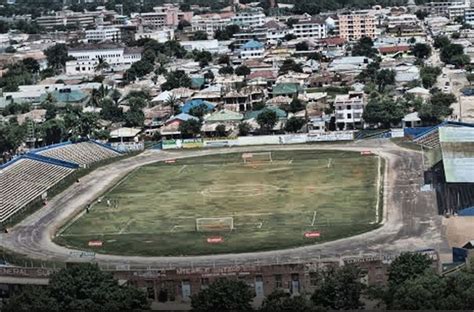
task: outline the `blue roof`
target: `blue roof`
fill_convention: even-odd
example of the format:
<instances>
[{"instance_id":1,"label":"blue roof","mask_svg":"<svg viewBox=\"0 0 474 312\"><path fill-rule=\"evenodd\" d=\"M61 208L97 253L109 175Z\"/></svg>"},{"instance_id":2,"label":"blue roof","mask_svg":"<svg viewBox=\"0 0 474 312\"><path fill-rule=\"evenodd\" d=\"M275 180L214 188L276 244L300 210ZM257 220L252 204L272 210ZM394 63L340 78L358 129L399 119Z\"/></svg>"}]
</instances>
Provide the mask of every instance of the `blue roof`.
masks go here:
<instances>
[{"instance_id":1,"label":"blue roof","mask_svg":"<svg viewBox=\"0 0 474 312\"><path fill-rule=\"evenodd\" d=\"M264 47L265 46L261 43L255 40L250 40L242 46L242 49L260 49Z\"/></svg>"},{"instance_id":2,"label":"blue roof","mask_svg":"<svg viewBox=\"0 0 474 312\"><path fill-rule=\"evenodd\" d=\"M193 119L197 120L199 119L191 115L185 113L181 113L175 116L170 118L170 120L173 120L178 119L183 121L187 121Z\"/></svg>"},{"instance_id":3,"label":"blue roof","mask_svg":"<svg viewBox=\"0 0 474 312\"><path fill-rule=\"evenodd\" d=\"M202 106L200 105L204 105L206 108L205 112L209 112L215 109L215 105L207 101L205 101L201 99L195 99L185 103L181 109L182 112L188 114L192 108Z\"/></svg>"}]
</instances>

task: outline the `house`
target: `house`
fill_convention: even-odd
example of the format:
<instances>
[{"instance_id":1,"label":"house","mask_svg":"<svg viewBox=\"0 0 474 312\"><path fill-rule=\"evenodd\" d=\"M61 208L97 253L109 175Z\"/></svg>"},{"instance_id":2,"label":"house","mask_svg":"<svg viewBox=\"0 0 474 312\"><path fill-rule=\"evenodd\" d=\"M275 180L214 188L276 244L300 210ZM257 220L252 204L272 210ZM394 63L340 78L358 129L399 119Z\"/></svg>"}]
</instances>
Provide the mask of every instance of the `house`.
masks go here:
<instances>
[{"instance_id":1,"label":"house","mask_svg":"<svg viewBox=\"0 0 474 312\"><path fill-rule=\"evenodd\" d=\"M298 95L302 90L301 85L298 83L277 83L273 88L271 93L272 97L280 96L284 96L292 98Z\"/></svg>"},{"instance_id":2,"label":"house","mask_svg":"<svg viewBox=\"0 0 474 312\"><path fill-rule=\"evenodd\" d=\"M237 129L238 125L243 119L243 115L237 112L224 109L210 115L206 117L203 125L201 130L205 133L211 135L215 132L218 125L224 125L226 129L226 132L232 132Z\"/></svg>"},{"instance_id":3,"label":"house","mask_svg":"<svg viewBox=\"0 0 474 312\"><path fill-rule=\"evenodd\" d=\"M240 52L240 58L243 59L250 59L263 58L265 52L265 48L263 44L255 40L250 40L241 47Z\"/></svg>"},{"instance_id":4,"label":"house","mask_svg":"<svg viewBox=\"0 0 474 312\"><path fill-rule=\"evenodd\" d=\"M55 101L55 105L59 107L65 107L66 105L81 106L85 106L89 102L90 96L87 94L79 90L74 90L67 88L64 89L56 90L48 94L43 94L40 98L40 102L45 101L50 95Z\"/></svg>"},{"instance_id":5,"label":"house","mask_svg":"<svg viewBox=\"0 0 474 312\"><path fill-rule=\"evenodd\" d=\"M194 99L189 101L188 101L182 106L181 111L186 114L189 114L190 111L198 107L202 107L205 113L209 113L215 109L216 105L207 101L200 99Z\"/></svg>"},{"instance_id":6,"label":"house","mask_svg":"<svg viewBox=\"0 0 474 312\"><path fill-rule=\"evenodd\" d=\"M431 95L429 90L422 87L416 87L406 91L407 94L410 94L415 96L416 97L420 97L424 99L428 99Z\"/></svg>"},{"instance_id":7,"label":"house","mask_svg":"<svg viewBox=\"0 0 474 312\"><path fill-rule=\"evenodd\" d=\"M418 112L413 112L404 116L402 120L402 126L403 128L420 127L422 124L422 122L419 116Z\"/></svg>"},{"instance_id":8,"label":"house","mask_svg":"<svg viewBox=\"0 0 474 312\"><path fill-rule=\"evenodd\" d=\"M360 73L364 69L366 68L368 64L372 62L372 59L362 56L348 56L346 57L336 58L329 64L328 69L331 72L335 72L339 73L344 72L356 74Z\"/></svg>"},{"instance_id":9,"label":"house","mask_svg":"<svg viewBox=\"0 0 474 312\"><path fill-rule=\"evenodd\" d=\"M194 120L198 121L199 119L196 117L184 113L180 113L179 115L173 116L165 122L164 126L160 128L160 132L162 136L171 137L173 137L182 134L179 130L179 126L184 122L190 120Z\"/></svg>"},{"instance_id":10,"label":"house","mask_svg":"<svg viewBox=\"0 0 474 312\"><path fill-rule=\"evenodd\" d=\"M399 65L394 67L393 69L396 73L395 78L396 83L402 84L403 83L411 82L411 81L420 79L420 71L418 67L414 65L408 64L401 64Z\"/></svg>"},{"instance_id":11,"label":"house","mask_svg":"<svg viewBox=\"0 0 474 312\"><path fill-rule=\"evenodd\" d=\"M393 45L395 46L391 46L379 47L378 49L380 54L384 56L397 57L407 53L410 51L410 47L407 45Z\"/></svg>"},{"instance_id":12,"label":"house","mask_svg":"<svg viewBox=\"0 0 474 312\"><path fill-rule=\"evenodd\" d=\"M306 20L301 20L293 24L293 33L297 38L301 38L305 39L310 38L314 38L319 39L327 37L327 31L326 24L324 20L319 18L311 18Z\"/></svg>"},{"instance_id":13,"label":"house","mask_svg":"<svg viewBox=\"0 0 474 312\"><path fill-rule=\"evenodd\" d=\"M334 102L335 114L335 120L337 129L342 130L348 130L360 128L363 128L363 124L364 125L362 116L365 107L364 94L363 92L356 92L352 91L347 94L340 95L336 95Z\"/></svg>"},{"instance_id":14,"label":"house","mask_svg":"<svg viewBox=\"0 0 474 312\"><path fill-rule=\"evenodd\" d=\"M263 112L267 110L274 111L277 116L277 121L275 125L272 130L274 132L279 132L283 130L287 120L287 113L283 110L279 108L275 107L267 107L263 109L256 111L251 111L246 113L244 118L246 122L250 124L251 128L255 130L260 128L260 127L257 121L258 116Z\"/></svg>"}]
</instances>

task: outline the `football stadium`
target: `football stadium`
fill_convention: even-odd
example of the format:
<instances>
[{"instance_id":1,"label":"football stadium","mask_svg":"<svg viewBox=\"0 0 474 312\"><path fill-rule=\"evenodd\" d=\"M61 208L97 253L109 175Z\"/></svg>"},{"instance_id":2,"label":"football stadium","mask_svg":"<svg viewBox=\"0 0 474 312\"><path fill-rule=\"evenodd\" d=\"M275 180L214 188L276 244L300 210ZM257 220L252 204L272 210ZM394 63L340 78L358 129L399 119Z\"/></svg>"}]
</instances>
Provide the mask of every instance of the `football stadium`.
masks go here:
<instances>
[{"instance_id":1,"label":"football stadium","mask_svg":"<svg viewBox=\"0 0 474 312\"><path fill-rule=\"evenodd\" d=\"M172 159L138 167L97 198L59 230L55 238L56 243L69 247L97 252L122 255L169 256L251 252L287 248L330 241L359 234L377 228L381 222L382 197L383 159L376 155L357 152L320 150L296 151L270 151L227 153L199 157Z\"/></svg>"}]
</instances>

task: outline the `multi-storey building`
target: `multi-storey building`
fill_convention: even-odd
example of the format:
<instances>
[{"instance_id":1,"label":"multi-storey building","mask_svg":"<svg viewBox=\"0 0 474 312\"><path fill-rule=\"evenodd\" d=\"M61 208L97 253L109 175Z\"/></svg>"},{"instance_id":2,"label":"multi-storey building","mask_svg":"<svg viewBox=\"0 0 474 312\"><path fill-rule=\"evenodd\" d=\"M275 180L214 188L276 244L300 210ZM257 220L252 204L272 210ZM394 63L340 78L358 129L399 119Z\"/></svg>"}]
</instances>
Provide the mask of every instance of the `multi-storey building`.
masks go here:
<instances>
[{"instance_id":1,"label":"multi-storey building","mask_svg":"<svg viewBox=\"0 0 474 312\"><path fill-rule=\"evenodd\" d=\"M85 34L86 36L87 41L92 43L96 42L111 41L115 42L119 42L121 38L121 33L120 29L115 27L109 26L100 26L95 29L86 30Z\"/></svg>"},{"instance_id":2,"label":"multi-storey building","mask_svg":"<svg viewBox=\"0 0 474 312\"><path fill-rule=\"evenodd\" d=\"M241 11L237 13L231 18L232 22L232 23L237 25L242 29L256 28L264 25L265 23L265 14L260 10L244 10L246 11Z\"/></svg>"},{"instance_id":3,"label":"multi-storey building","mask_svg":"<svg viewBox=\"0 0 474 312\"><path fill-rule=\"evenodd\" d=\"M240 58L243 59L248 59L261 58L264 56L265 48L263 44L259 42L254 40L250 40L241 47L240 52Z\"/></svg>"},{"instance_id":4,"label":"multi-storey building","mask_svg":"<svg viewBox=\"0 0 474 312\"><path fill-rule=\"evenodd\" d=\"M372 11L357 11L351 12L342 13L338 15L339 23L339 36L347 40L357 40L364 36L374 38L376 34L376 21L375 16Z\"/></svg>"},{"instance_id":5,"label":"multi-storey building","mask_svg":"<svg viewBox=\"0 0 474 312\"><path fill-rule=\"evenodd\" d=\"M165 5L153 8L154 12L139 13L135 13L131 16L135 23L140 25L146 28L154 29L158 29L162 28L166 26L171 26L176 27L182 19L191 22L193 12L184 12L180 11L178 7L172 4L165 4Z\"/></svg>"},{"instance_id":6,"label":"multi-storey building","mask_svg":"<svg viewBox=\"0 0 474 312\"><path fill-rule=\"evenodd\" d=\"M465 10L470 9L470 6L464 4L462 5L457 5L449 6L448 9L448 18L453 21L458 17L464 17Z\"/></svg>"},{"instance_id":7,"label":"multi-storey building","mask_svg":"<svg viewBox=\"0 0 474 312\"><path fill-rule=\"evenodd\" d=\"M135 40L143 39L147 38L156 40L158 42L162 43L170 40L174 40L175 36L173 28L164 28L160 30L159 30L143 32L139 32L135 33Z\"/></svg>"},{"instance_id":8,"label":"multi-storey building","mask_svg":"<svg viewBox=\"0 0 474 312\"><path fill-rule=\"evenodd\" d=\"M47 15L36 18L38 25L46 29L50 29L61 26L76 25L81 27L85 27L90 26L95 24L95 20L97 13L95 12L79 13L67 10L61 11L53 15Z\"/></svg>"},{"instance_id":9,"label":"multi-storey building","mask_svg":"<svg viewBox=\"0 0 474 312\"><path fill-rule=\"evenodd\" d=\"M341 130L348 130L353 129L362 128L364 123L362 116L364 111L365 105L364 100L364 96L363 92L357 92L349 92L349 94L337 95L334 101L335 113L335 120L337 128Z\"/></svg>"},{"instance_id":10,"label":"multi-storey building","mask_svg":"<svg viewBox=\"0 0 474 312\"><path fill-rule=\"evenodd\" d=\"M307 20L301 20L293 25L293 34L298 38L315 38L319 39L327 37L327 29L325 21L322 19L312 18Z\"/></svg>"},{"instance_id":11,"label":"multi-storey building","mask_svg":"<svg viewBox=\"0 0 474 312\"><path fill-rule=\"evenodd\" d=\"M456 6L465 5L465 1L434 1L426 4L426 8L427 7L430 14L435 15L440 15L447 16L448 14L448 8L452 6Z\"/></svg>"},{"instance_id":12,"label":"multi-storey building","mask_svg":"<svg viewBox=\"0 0 474 312\"><path fill-rule=\"evenodd\" d=\"M464 21L469 24L474 25L474 9L466 9L464 13Z\"/></svg>"},{"instance_id":13,"label":"multi-storey building","mask_svg":"<svg viewBox=\"0 0 474 312\"><path fill-rule=\"evenodd\" d=\"M69 49L68 56L74 57L75 59L66 63L66 74L72 75L83 74L90 74L94 73L99 62L105 62L114 70L127 70L135 62L141 60L142 52L142 48L130 48L112 44L91 44Z\"/></svg>"},{"instance_id":14,"label":"multi-storey building","mask_svg":"<svg viewBox=\"0 0 474 312\"><path fill-rule=\"evenodd\" d=\"M224 30L231 22L231 18L235 14L231 12L225 12L223 13L215 13L196 15L192 17L191 22L192 30L193 32L200 31L206 32L210 37L214 36L215 32L218 30Z\"/></svg>"}]
</instances>

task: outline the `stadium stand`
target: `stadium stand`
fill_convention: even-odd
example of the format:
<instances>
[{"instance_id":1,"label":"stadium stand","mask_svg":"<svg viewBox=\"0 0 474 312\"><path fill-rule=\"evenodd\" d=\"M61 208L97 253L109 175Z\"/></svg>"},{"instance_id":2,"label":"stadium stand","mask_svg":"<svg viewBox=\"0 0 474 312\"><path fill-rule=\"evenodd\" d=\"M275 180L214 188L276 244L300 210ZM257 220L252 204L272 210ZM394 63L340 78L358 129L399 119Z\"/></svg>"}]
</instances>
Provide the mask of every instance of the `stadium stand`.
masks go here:
<instances>
[{"instance_id":1,"label":"stadium stand","mask_svg":"<svg viewBox=\"0 0 474 312\"><path fill-rule=\"evenodd\" d=\"M76 143L68 142L42 148L32 151L17 158L10 162L0 166L0 224L4 223L29 204L41 197L49 190L56 185L80 166L86 166L107 159L122 155L113 149L99 143L92 141Z\"/></svg>"},{"instance_id":2,"label":"stadium stand","mask_svg":"<svg viewBox=\"0 0 474 312\"><path fill-rule=\"evenodd\" d=\"M0 206L0 222L4 222L31 202L39 197L75 170L72 168L27 158L21 158L0 171L1 177L2 175L0 188L2 195Z\"/></svg>"},{"instance_id":3,"label":"stadium stand","mask_svg":"<svg viewBox=\"0 0 474 312\"><path fill-rule=\"evenodd\" d=\"M41 150L36 153L40 154L40 155L62 160L75 163L81 165L89 165L93 163L98 162L110 158L116 157L121 155L120 153L112 149L92 141L88 141L74 144L66 144Z\"/></svg>"}]
</instances>

